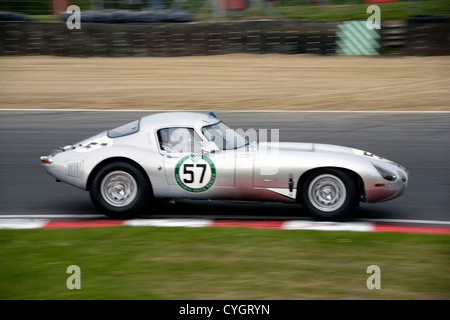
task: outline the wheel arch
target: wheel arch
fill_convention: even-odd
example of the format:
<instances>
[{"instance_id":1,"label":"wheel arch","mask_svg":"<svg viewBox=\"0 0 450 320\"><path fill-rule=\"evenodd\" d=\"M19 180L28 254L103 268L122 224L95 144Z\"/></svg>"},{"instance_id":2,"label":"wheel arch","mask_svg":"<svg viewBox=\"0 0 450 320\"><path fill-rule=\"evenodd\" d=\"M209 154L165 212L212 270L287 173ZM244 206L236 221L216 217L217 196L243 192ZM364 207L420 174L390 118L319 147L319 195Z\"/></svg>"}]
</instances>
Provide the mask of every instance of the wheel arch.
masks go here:
<instances>
[{"instance_id":1,"label":"wheel arch","mask_svg":"<svg viewBox=\"0 0 450 320\"><path fill-rule=\"evenodd\" d=\"M309 176L315 172L326 169L330 169L337 170L344 172L351 176L357 187L360 201L365 199L365 191L364 184L363 180L359 174L354 171L347 168L339 167L327 166L319 167L308 170L303 173L299 178L297 184L297 202L301 202L300 190L302 190L304 183L308 176Z\"/></svg>"},{"instance_id":2,"label":"wheel arch","mask_svg":"<svg viewBox=\"0 0 450 320\"><path fill-rule=\"evenodd\" d=\"M135 161L129 158L125 157L111 157L113 158L108 158L98 163L93 169L90 173L87 182L86 186L86 190L89 191L92 185L94 179L97 174L102 167L111 163L118 162L122 162L127 163L137 168L146 180L153 194L153 190L152 185L150 179L148 175L141 165Z\"/></svg>"}]
</instances>

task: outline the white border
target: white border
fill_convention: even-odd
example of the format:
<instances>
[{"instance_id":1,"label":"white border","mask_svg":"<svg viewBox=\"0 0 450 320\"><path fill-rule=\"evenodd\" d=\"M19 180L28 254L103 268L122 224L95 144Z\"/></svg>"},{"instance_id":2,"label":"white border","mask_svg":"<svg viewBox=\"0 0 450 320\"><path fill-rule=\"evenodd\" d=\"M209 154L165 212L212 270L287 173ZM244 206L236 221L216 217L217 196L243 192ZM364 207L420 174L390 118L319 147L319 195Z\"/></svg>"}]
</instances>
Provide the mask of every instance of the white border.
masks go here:
<instances>
[{"instance_id":1,"label":"white border","mask_svg":"<svg viewBox=\"0 0 450 320\"><path fill-rule=\"evenodd\" d=\"M17 111L24 112L28 111L37 112L198 112L202 113L207 112L236 113L418 113L416 114L429 113L435 114L444 113L450 113L450 111L440 111L436 110L432 111L421 110L417 111L397 110L390 111L384 110L350 110L224 110L216 109L206 110L172 109L165 110L151 109L141 109L143 110L135 109L41 109L3 108L5 109L0 108L0 112L5 111Z\"/></svg>"}]
</instances>

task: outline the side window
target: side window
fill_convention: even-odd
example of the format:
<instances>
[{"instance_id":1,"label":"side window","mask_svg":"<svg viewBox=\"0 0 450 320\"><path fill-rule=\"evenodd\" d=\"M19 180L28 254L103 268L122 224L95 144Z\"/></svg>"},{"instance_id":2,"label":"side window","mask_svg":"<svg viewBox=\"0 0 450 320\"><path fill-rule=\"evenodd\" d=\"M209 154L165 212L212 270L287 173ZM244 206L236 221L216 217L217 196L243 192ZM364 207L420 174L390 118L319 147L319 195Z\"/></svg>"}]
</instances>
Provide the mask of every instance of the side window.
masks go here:
<instances>
[{"instance_id":1,"label":"side window","mask_svg":"<svg viewBox=\"0 0 450 320\"><path fill-rule=\"evenodd\" d=\"M200 153L201 151L200 138L195 132L192 128L166 128L158 130L158 138L161 150L166 151L170 153Z\"/></svg>"}]
</instances>

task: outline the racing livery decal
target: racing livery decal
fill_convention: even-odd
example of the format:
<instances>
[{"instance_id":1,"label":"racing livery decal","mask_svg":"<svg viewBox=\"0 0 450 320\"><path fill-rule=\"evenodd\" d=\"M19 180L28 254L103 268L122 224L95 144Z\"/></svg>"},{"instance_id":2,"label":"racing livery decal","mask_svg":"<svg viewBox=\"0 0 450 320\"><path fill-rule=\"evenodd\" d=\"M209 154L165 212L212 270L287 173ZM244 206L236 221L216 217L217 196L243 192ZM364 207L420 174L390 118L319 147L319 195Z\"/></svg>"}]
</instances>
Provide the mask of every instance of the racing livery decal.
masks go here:
<instances>
[{"instance_id":1,"label":"racing livery decal","mask_svg":"<svg viewBox=\"0 0 450 320\"><path fill-rule=\"evenodd\" d=\"M86 152L94 150L103 147L108 146L112 146L114 141L110 138L106 136L102 136L86 143L78 145L74 149L75 152Z\"/></svg>"},{"instance_id":2,"label":"racing livery decal","mask_svg":"<svg viewBox=\"0 0 450 320\"><path fill-rule=\"evenodd\" d=\"M175 179L178 185L183 189L189 192L202 192L208 190L214 184L216 177L216 169L213 162L208 157L204 156L189 155L181 159L177 164L175 168Z\"/></svg>"}]
</instances>

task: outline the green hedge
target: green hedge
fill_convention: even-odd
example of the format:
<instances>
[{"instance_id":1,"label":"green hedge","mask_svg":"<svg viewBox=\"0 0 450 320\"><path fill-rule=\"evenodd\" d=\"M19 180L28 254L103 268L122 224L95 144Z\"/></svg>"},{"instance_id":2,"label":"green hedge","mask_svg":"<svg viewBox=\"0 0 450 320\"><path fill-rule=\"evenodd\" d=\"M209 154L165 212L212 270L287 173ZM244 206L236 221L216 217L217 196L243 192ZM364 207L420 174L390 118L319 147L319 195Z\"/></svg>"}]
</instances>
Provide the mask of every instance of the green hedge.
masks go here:
<instances>
[{"instance_id":1,"label":"green hedge","mask_svg":"<svg viewBox=\"0 0 450 320\"><path fill-rule=\"evenodd\" d=\"M51 9L51 0L0 0L0 11L4 11L17 12L30 15L48 15L52 14ZM128 6L121 0L103 0L103 7L106 9L112 8L123 9L132 9ZM70 3L79 6L83 10L91 10L91 0L71 0ZM142 0L141 5L131 8L137 9L148 6L146 0Z\"/></svg>"}]
</instances>

